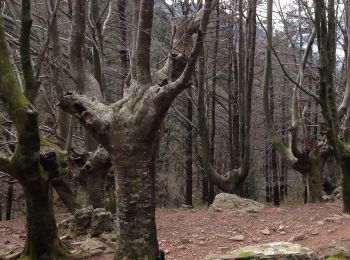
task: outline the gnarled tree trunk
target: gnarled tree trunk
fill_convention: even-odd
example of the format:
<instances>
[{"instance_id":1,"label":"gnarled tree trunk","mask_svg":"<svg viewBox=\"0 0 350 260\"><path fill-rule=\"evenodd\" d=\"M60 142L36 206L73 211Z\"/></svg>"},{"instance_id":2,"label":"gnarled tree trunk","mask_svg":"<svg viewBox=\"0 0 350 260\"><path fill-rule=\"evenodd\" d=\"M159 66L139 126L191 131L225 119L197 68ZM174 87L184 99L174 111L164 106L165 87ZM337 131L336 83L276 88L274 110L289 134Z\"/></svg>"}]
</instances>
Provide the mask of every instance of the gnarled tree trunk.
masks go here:
<instances>
[{"instance_id":1,"label":"gnarled tree trunk","mask_svg":"<svg viewBox=\"0 0 350 260\"><path fill-rule=\"evenodd\" d=\"M130 86L125 92L122 99L111 105L105 105L85 96L72 93L66 94L60 104L63 109L77 117L85 127L101 144L112 156L116 171L117 215L117 247L115 258L119 260L136 259L160 259L164 258L158 249L156 234L154 196L155 198L154 183L155 179L154 162L154 153L159 141L158 132L166 113L175 97L183 90L189 87L196 60L203 43L203 35L206 31L209 15L217 1L206 0L203 8L194 15L191 35L197 32L197 37L188 59L180 53L172 53L162 69L151 75L150 58L151 34L154 2L150 0L133 0L133 24L135 25ZM73 21L77 18L82 18L85 12L84 7L79 0L74 1ZM75 48L81 52L83 42L77 40ZM77 31L71 35L78 36L82 28L76 23L79 26L71 29ZM73 61L72 66L80 66L80 64ZM74 74L78 78L85 75ZM177 61L181 61L181 66L177 65ZM76 61L81 60L81 56L78 56Z\"/></svg>"},{"instance_id":2,"label":"gnarled tree trunk","mask_svg":"<svg viewBox=\"0 0 350 260\"><path fill-rule=\"evenodd\" d=\"M66 257L70 252L63 247L58 237L56 222L53 209L52 200L49 190L49 183L40 179L34 180L29 178L21 181L23 187L26 200L26 241L23 255L31 257L30 259L56 259L60 257Z\"/></svg>"},{"instance_id":3,"label":"gnarled tree trunk","mask_svg":"<svg viewBox=\"0 0 350 260\"><path fill-rule=\"evenodd\" d=\"M37 111L32 105L35 101L40 84L37 78L34 74L30 56L30 40L32 20L30 11L31 9L31 1L22 1L21 26L20 49L22 67L25 85L25 90L23 95L11 64L7 47L4 30L1 18L0 33L0 98L4 105L16 129L18 141L15 151L11 159L0 158L0 169L16 178L22 185L26 198L27 211L26 218L27 222L26 245L23 254L23 259L40 259L47 258L54 259L57 257L68 255L68 251L64 250L58 237L56 223L52 204L49 189L51 179L58 176L61 172L62 168L55 152L50 150L49 146L40 136Z\"/></svg>"},{"instance_id":4,"label":"gnarled tree trunk","mask_svg":"<svg viewBox=\"0 0 350 260\"><path fill-rule=\"evenodd\" d=\"M107 151L103 148L98 148L91 156L87 161L81 170L81 174L86 183L86 190L88 197L88 204L93 206L93 208L105 208L105 187L107 176L111 167L111 160L109 155Z\"/></svg>"}]
</instances>

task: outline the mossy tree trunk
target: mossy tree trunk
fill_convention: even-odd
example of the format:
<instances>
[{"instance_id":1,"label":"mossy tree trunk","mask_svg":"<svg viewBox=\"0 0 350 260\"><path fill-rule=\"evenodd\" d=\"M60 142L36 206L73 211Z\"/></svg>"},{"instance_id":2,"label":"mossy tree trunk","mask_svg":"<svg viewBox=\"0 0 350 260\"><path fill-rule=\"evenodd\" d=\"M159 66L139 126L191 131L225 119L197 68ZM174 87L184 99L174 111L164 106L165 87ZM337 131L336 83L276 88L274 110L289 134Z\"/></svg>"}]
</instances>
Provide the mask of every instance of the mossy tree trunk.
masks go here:
<instances>
[{"instance_id":1,"label":"mossy tree trunk","mask_svg":"<svg viewBox=\"0 0 350 260\"><path fill-rule=\"evenodd\" d=\"M336 160L339 163L343 179L342 188L343 186L343 209L345 213L350 213L350 190L349 186L350 172L350 152L349 133L348 129L350 124L349 114L350 94L350 58L349 54L350 46L348 41L347 52L347 67L346 86L343 99L339 107L336 106L336 98L334 76L333 76L336 66L336 27L335 4L334 0L330 0L326 3L325 1L315 1L315 26L317 33L317 39L319 55L319 72L320 76L319 87L319 102L324 122L325 136L329 145L333 148ZM344 117L345 130L343 134L341 130L342 121ZM347 1L346 7L349 12L350 9L350 1ZM350 20L347 16L348 29L350 24ZM350 35L350 31L348 30L348 38Z\"/></svg>"},{"instance_id":2,"label":"mossy tree trunk","mask_svg":"<svg viewBox=\"0 0 350 260\"><path fill-rule=\"evenodd\" d=\"M293 90L292 107L292 126L290 130L291 136L290 146L285 145L279 136L270 114L268 93L271 79L271 54L273 50L272 43L273 34L272 31L272 17L268 16L268 22L267 33L268 43L265 58L265 70L263 84L263 106L267 132L273 144L281 155L285 163L291 168L301 173L308 181L309 190L305 192L305 202L316 202L322 200L322 184L321 180L322 176L322 171L327 158L334 155L333 150L327 143L323 142L315 143L316 141L305 138L304 142L305 144L304 150L299 150L298 145L298 129L303 120L300 117L298 94L299 89L319 100L317 96L311 92L304 89L303 86L304 71L316 34L316 29L313 30L309 38L305 52L300 63L299 72L297 80L289 79L296 85ZM269 15L272 15L272 4L271 9ZM283 70L286 69L281 65Z\"/></svg>"},{"instance_id":3,"label":"mossy tree trunk","mask_svg":"<svg viewBox=\"0 0 350 260\"><path fill-rule=\"evenodd\" d=\"M26 256L31 257L31 259L56 259L62 257L67 257L70 252L62 246L58 236L56 222L53 209L51 196L49 190L49 182L42 179L34 178L26 178L21 181L24 191L26 202L26 240L23 255ZM37 174L34 171L33 174Z\"/></svg>"},{"instance_id":4,"label":"mossy tree trunk","mask_svg":"<svg viewBox=\"0 0 350 260\"><path fill-rule=\"evenodd\" d=\"M62 247L57 232L56 222L52 203L49 192L50 180L61 173L61 165L58 161L58 156L46 143L40 136L37 111L33 105L40 85L34 74L30 56L30 37L32 21L30 13L30 1L22 0L20 48L21 60L25 85L25 90L23 95L11 65L1 18L0 35L0 98L14 123L17 133L18 142L14 153L11 159L0 158L0 166L2 171L6 172L19 180L25 193L27 206L26 223L26 245L22 257L28 259L41 259L45 258L54 259L60 256L65 256L69 254Z\"/></svg>"}]
</instances>

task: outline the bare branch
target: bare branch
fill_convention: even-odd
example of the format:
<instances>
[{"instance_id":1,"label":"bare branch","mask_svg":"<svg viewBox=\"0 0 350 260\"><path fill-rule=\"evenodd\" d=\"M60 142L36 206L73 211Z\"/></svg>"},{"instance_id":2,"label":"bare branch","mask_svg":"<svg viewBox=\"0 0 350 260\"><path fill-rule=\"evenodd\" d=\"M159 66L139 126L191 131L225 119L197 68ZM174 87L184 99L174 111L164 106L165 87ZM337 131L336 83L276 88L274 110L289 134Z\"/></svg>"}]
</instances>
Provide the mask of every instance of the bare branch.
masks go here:
<instances>
[{"instance_id":1,"label":"bare branch","mask_svg":"<svg viewBox=\"0 0 350 260\"><path fill-rule=\"evenodd\" d=\"M25 89L24 93L25 95L31 103L34 103L36 97L40 86L40 82L35 78L34 71L32 66L30 50L30 40L32 24L31 11L31 1L26 0L22 0L21 24L20 45L21 62L22 66L23 74L24 77Z\"/></svg>"},{"instance_id":2,"label":"bare branch","mask_svg":"<svg viewBox=\"0 0 350 260\"><path fill-rule=\"evenodd\" d=\"M137 80L143 83L151 83L150 59L151 37L152 26L153 20L154 4L154 0L141 0L140 6L140 10L136 43L136 60L137 76Z\"/></svg>"},{"instance_id":3,"label":"bare branch","mask_svg":"<svg viewBox=\"0 0 350 260\"><path fill-rule=\"evenodd\" d=\"M347 63L346 74L346 86L344 96L342 102L339 107L337 111L337 116L340 121L344 116L349 108L350 102L350 45L348 42L347 51L347 55L346 59L347 59L346 65ZM347 34L349 40L350 38L350 17L348 17L347 20ZM348 0L347 3L347 7L348 13L350 10L350 1Z\"/></svg>"},{"instance_id":4,"label":"bare branch","mask_svg":"<svg viewBox=\"0 0 350 260\"><path fill-rule=\"evenodd\" d=\"M41 70L43 61L44 61L45 55L48 49L48 46L50 42L50 36L49 36L51 32L53 23L55 22L55 19L57 19L57 11L59 7L61 0L56 0L55 5L53 10L49 10L50 16L49 24L48 26L47 33L47 37L45 42L40 51L39 50L38 61L35 76L36 79L38 79L40 75Z\"/></svg>"},{"instance_id":5,"label":"bare branch","mask_svg":"<svg viewBox=\"0 0 350 260\"><path fill-rule=\"evenodd\" d=\"M105 147L111 145L108 141L108 134L110 127L110 125L112 110L110 107L84 95L78 94L74 92L65 94L62 99L58 105L65 111L71 114L79 120L86 128L90 133L94 135L100 137L97 139L106 141ZM105 138L101 138L102 135Z\"/></svg>"},{"instance_id":6,"label":"bare branch","mask_svg":"<svg viewBox=\"0 0 350 260\"><path fill-rule=\"evenodd\" d=\"M192 76L195 66L198 57L203 46L204 35L206 32L207 26L209 22L209 17L211 12L213 8L213 4L218 2L216 1L207 0L202 8L197 12L201 12L202 14L200 21L199 27L197 31L197 36L193 47L184 70L182 73L175 81L171 82L166 86L164 86L158 94L157 99L163 99L166 97L169 101L176 97L181 91L190 86L189 82Z\"/></svg>"}]
</instances>

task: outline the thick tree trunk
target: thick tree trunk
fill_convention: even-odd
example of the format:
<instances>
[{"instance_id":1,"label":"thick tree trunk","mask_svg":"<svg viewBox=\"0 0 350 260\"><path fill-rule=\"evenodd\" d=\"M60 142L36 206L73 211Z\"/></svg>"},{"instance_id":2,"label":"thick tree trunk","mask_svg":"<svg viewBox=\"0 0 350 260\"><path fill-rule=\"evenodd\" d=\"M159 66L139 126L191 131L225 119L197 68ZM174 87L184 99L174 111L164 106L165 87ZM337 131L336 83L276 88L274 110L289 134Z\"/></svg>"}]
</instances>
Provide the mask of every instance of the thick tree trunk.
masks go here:
<instances>
[{"instance_id":1,"label":"thick tree trunk","mask_svg":"<svg viewBox=\"0 0 350 260\"><path fill-rule=\"evenodd\" d=\"M116 192L118 204L117 205L117 243L118 247L116 252L115 259L119 260L126 259L156 259L159 252L155 219L155 180L154 171L152 170L154 157L153 155L155 146L151 143L129 143L128 145L132 146L136 149L121 152L119 156L115 158L116 174Z\"/></svg>"},{"instance_id":2,"label":"thick tree trunk","mask_svg":"<svg viewBox=\"0 0 350 260\"><path fill-rule=\"evenodd\" d=\"M85 181L86 185L86 190L88 197L88 204L93 206L93 208L105 208L105 189L106 179L110 169L112 165L111 163L110 156L106 150L102 148L98 148L90 157L83 166L81 170L81 175Z\"/></svg>"},{"instance_id":3,"label":"thick tree trunk","mask_svg":"<svg viewBox=\"0 0 350 260\"><path fill-rule=\"evenodd\" d=\"M313 202L311 203L323 201L322 200L322 188L323 190L322 183L322 173L323 167L325 163L324 159L319 156L314 157L314 155L310 153L311 166L311 170L308 175L308 180L309 194L308 202Z\"/></svg>"},{"instance_id":4,"label":"thick tree trunk","mask_svg":"<svg viewBox=\"0 0 350 260\"><path fill-rule=\"evenodd\" d=\"M59 239L56 226L56 222L52 203L52 199L49 192L49 183L41 179L37 179L33 180L29 179L21 182L23 187L26 200L26 241L23 256L28 257L28 259L56 259L60 257L66 257L69 253L62 245Z\"/></svg>"},{"instance_id":5,"label":"thick tree trunk","mask_svg":"<svg viewBox=\"0 0 350 260\"><path fill-rule=\"evenodd\" d=\"M94 175L88 175L90 176L86 178L86 189L88 197L88 204L93 206L93 208L104 208L105 206L105 185L107 173L105 176L103 176L96 174Z\"/></svg>"},{"instance_id":6,"label":"thick tree trunk","mask_svg":"<svg viewBox=\"0 0 350 260\"><path fill-rule=\"evenodd\" d=\"M166 113L172 102L181 91L189 87L194 70L195 62L202 47L204 34L206 30L211 10L217 2L206 0L203 8L197 30L197 37L189 59L185 67L177 68L171 67L157 72L152 79L150 63L151 34L154 2L151 0L133 1L133 48L131 76L131 83L123 98L114 104L105 105L74 93L68 93L61 102L61 107L76 116L112 156L115 167L116 178L117 212L117 246L115 259L131 260L138 259L164 259L164 255L159 253L156 233L155 214L155 185L154 154L159 143L158 132ZM181 77L171 82L167 75L174 75L175 69L182 69ZM82 18L81 6L76 5L73 18ZM76 58L72 63L76 70L81 66ZM76 31L73 35L82 37L80 32ZM81 42L76 42L76 46L82 47ZM81 4L81 1L75 1L74 4ZM74 75L79 77L79 72ZM174 55L170 55L173 60Z\"/></svg>"},{"instance_id":7,"label":"thick tree trunk","mask_svg":"<svg viewBox=\"0 0 350 260\"><path fill-rule=\"evenodd\" d=\"M342 175L342 190L343 208L343 212L349 214L350 212L350 157L348 154L347 156L343 156L341 161L340 162L340 167Z\"/></svg>"}]
</instances>

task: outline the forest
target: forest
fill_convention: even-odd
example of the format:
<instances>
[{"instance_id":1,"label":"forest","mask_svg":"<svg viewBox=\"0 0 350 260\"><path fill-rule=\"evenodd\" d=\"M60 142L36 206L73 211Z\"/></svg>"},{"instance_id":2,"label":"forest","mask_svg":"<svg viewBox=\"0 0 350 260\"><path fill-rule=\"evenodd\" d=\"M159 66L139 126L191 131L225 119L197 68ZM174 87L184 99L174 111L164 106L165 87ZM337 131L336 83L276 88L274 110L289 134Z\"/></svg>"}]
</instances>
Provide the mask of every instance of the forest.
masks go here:
<instances>
[{"instance_id":1,"label":"forest","mask_svg":"<svg viewBox=\"0 0 350 260\"><path fill-rule=\"evenodd\" d=\"M44 0L0 0L0 259L43 260L69 259L126 260L323 259L350 259L350 0Z\"/></svg>"}]
</instances>

